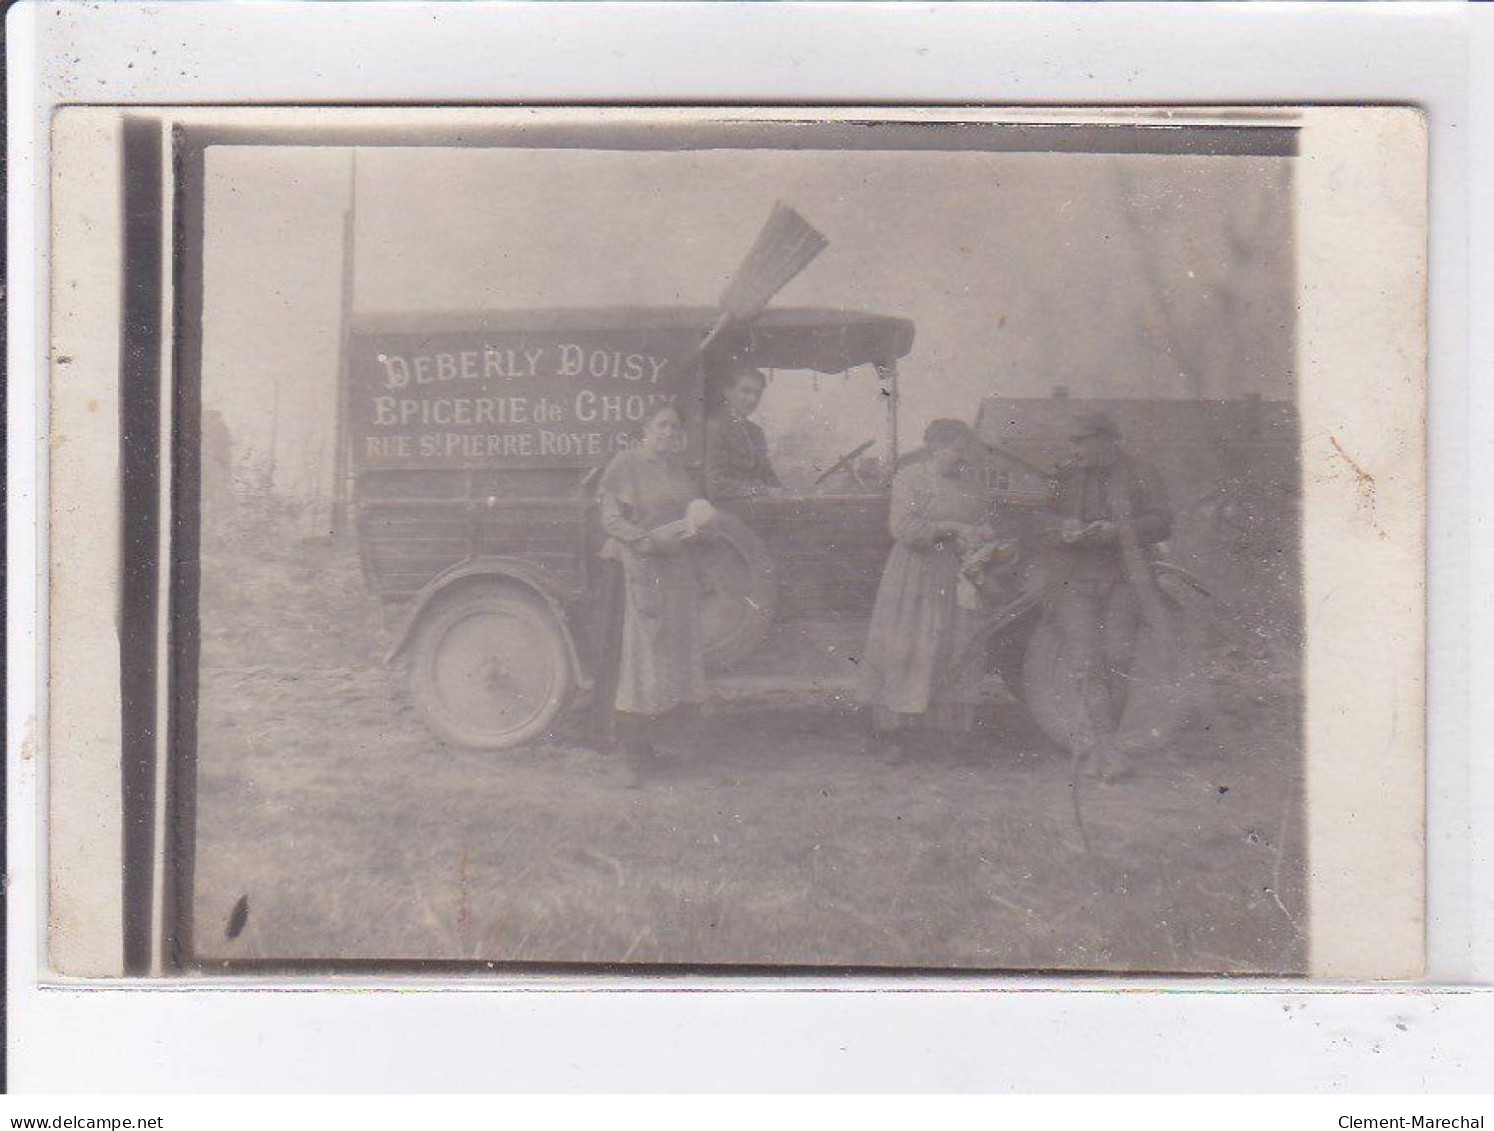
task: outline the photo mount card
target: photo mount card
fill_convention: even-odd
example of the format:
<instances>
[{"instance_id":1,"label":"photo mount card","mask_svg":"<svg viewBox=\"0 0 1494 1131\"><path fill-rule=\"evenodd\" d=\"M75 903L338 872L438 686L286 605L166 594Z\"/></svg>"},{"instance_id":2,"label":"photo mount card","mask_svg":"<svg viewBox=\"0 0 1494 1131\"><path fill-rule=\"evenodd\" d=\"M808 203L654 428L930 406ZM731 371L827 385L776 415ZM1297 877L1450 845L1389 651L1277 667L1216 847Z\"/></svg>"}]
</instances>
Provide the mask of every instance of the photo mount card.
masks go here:
<instances>
[{"instance_id":1,"label":"photo mount card","mask_svg":"<svg viewBox=\"0 0 1494 1131\"><path fill-rule=\"evenodd\" d=\"M118 109L64 108L54 120L49 949L56 975L481 974L716 972L1038 972L1416 978L1423 967L1426 140L1421 114L1401 107L1155 110L555 109Z\"/></svg>"}]
</instances>

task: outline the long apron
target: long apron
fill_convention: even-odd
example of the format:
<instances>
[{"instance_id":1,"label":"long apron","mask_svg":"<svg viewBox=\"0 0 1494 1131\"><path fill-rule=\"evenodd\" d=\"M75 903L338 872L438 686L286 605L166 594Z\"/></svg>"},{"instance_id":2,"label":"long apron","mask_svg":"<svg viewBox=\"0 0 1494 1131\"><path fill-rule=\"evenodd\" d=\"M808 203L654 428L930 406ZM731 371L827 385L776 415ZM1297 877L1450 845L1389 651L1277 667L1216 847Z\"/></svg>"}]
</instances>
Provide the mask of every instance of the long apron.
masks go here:
<instances>
[{"instance_id":1,"label":"long apron","mask_svg":"<svg viewBox=\"0 0 1494 1131\"><path fill-rule=\"evenodd\" d=\"M621 632L616 651L615 690L611 698L616 710L657 717L681 705L705 701L704 661L697 580L691 548L684 546L672 553L643 553L633 547L639 534L684 517L686 507L697 494L688 474L636 450L620 453L606 469L599 484L604 526L611 535L601 554L611 564L614 588L617 566L621 571Z\"/></svg>"},{"instance_id":2,"label":"long apron","mask_svg":"<svg viewBox=\"0 0 1494 1131\"><path fill-rule=\"evenodd\" d=\"M930 464L914 464L900 471L894 481L890 527L896 541L885 567L873 611L862 667L858 699L872 709L874 723L880 730L917 723L953 730L970 730L981 691L982 657L968 647L981 626L978 612L961 607L956 595L962 554L955 540L938 537L934 531L940 522L980 523L988 518L984 497L973 485L936 474Z\"/></svg>"}]
</instances>

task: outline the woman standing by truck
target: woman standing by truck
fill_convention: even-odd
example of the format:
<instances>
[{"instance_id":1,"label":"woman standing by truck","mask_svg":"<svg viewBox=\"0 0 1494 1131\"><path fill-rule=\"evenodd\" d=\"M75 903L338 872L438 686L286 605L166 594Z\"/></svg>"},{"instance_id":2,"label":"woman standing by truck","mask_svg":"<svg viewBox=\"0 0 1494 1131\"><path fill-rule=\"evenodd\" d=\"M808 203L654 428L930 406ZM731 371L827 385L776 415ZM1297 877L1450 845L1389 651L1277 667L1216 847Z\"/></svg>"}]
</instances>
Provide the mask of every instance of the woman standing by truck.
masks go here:
<instances>
[{"instance_id":1,"label":"woman standing by truck","mask_svg":"<svg viewBox=\"0 0 1494 1131\"><path fill-rule=\"evenodd\" d=\"M608 537L600 555L621 569L621 584L610 587L614 595L620 590L608 628L617 637L598 686L599 707L614 706L617 739L640 775L655 756L653 742L660 720L682 707L694 708L706 699L698 588L689 545L710 515L683 461L687 437L678 408L666 404L644 422L641 445L618 453L604 470L597 485L601 524ZM621 604L620 630L616 607Z\"/></svg>"},{"instance_id":2,"label":"woman standing by truck","mask_svg":"<svg viewBox=\"0 0 1494 1131\"><path fill-rule=\"evenodd\" d=\"M889 530L895 540L877 594L861 669L860 701L869 708L873 742L891 746L899 758L912 727L966 734L972 729L981 673L978 661L964 655L979 623L978 615L957 600L963 556L994 539L985 496L960 476L975 440L968 426L958 420L934 420L925 432L926 458L900 469L893 480Z\"/></svg>"}]
</instances>

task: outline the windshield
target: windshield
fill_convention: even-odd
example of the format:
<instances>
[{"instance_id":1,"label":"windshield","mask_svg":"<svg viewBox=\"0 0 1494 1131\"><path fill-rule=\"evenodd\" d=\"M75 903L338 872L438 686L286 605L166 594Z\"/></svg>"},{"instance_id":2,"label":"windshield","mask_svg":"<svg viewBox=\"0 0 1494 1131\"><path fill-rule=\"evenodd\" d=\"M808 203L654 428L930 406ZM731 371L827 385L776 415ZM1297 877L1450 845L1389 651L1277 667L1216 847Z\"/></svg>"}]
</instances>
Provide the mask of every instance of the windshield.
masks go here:
<instances>
[{"instance_id":1,"label":"windshield","mask_svg":"<svg viewBox=\"0 0 1494 1131\"><path fill-rule=\"evenodd\" d=\"M886 397L875 367L863 366L837 375L798 371L768 371L762 398L752 418L765 432L768 456L781 483L791 493L859 493L883 489L890 446ZM870 444L844 467L815 488L815 481L840 460L870 440Z\"/></svg>"}]
</instances>

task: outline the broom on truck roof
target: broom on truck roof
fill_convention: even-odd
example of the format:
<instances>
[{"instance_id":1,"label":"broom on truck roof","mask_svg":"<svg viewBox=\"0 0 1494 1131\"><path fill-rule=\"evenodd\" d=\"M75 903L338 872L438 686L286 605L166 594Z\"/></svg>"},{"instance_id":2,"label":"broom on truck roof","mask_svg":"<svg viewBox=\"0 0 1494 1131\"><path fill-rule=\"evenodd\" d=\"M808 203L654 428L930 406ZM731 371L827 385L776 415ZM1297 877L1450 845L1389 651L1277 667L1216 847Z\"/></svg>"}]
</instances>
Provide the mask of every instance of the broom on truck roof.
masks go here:
<instances>
[{"instance_id":1,"label":"broom on truck roof","mask_svg":"<svg viewBox=\"0 0 1494 1131\"><path fill-rule=\"evenodd\" d=\"M828 245L828 240L789 205L778 201L752 247L722 293L719 303L721 311L717 321L698 348L696 360L731 326L749 322L761 314L773 297Z\"/></svg>"}]
</instances>

